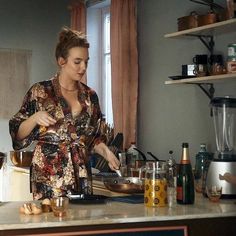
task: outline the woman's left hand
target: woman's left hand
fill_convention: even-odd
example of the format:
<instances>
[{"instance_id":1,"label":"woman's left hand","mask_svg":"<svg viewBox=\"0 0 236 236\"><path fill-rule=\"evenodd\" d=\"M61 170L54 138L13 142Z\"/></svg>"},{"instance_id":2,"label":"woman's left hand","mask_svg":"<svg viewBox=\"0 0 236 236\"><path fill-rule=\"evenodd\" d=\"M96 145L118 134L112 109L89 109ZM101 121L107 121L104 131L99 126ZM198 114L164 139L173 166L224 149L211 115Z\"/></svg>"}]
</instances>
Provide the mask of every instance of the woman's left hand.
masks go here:
<instances>
[{"instance_id":1,"label":"woman's left hand","mask_svg":"<svg viewBox=\"0 0 236 236\"><path fill-rule=\"evenodd\" d=\"M120 167L120 163L118 159L116 157L113 152L108 149L108 153L107 153L106 157L104 157L108 162L109 167L113 170L118 170Z\"/></svg>"},{"instance_id":2,"label":"woman's left hand","mask_svg":"<svg viewBox=\"0 0 236 236\"><path fill-rule=\"evenodd\" d=\"M109 167L113 170L118 170L120 167L120 163L119 161L112 151L103 143L100 143L94 147L95 152L99 154L105 158L108 162Z\"/></svg>"}]
</instances>

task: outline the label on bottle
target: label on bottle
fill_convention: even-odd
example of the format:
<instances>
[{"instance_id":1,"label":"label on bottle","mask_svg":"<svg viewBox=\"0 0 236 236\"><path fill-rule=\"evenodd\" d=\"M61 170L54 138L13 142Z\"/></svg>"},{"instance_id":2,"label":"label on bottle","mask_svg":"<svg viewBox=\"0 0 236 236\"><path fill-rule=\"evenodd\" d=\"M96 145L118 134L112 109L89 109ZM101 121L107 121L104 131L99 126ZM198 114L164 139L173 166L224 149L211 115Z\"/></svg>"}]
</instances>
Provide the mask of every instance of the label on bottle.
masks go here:
<instances>
[{"instance_id":1,"label":"label on bottle","mask_svg":"<svg viewBox=\"0 0 236 236\"><path fill-rule=\"evenodd\" d=\"M186 160L181 160L180 164L190 164L190 160L188 159Z\"/></svg>"},{"instance_id":2,"label":"label on bottle","mask_svg":"<svg viewBox=\"0 0 236 236\"><path fill-rule=\"evenodd\" d=\"M183 199L183 187L181 186L177 186L177 200L182 201Z\"/></svg>"}]
</instances>

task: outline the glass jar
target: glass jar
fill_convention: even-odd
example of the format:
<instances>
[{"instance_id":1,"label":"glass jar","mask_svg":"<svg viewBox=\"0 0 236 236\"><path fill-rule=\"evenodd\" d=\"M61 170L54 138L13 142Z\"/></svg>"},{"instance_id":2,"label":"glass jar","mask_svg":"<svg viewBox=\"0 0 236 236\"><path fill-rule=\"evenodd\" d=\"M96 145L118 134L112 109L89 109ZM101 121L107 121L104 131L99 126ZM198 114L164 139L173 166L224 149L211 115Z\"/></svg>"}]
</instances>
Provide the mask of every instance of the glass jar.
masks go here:
<instances>
[{"instance_id":1,"label":"glass jar","mask_svg":"<svg viewBox=\"0 0 236 236\"><path fill-rule=\"evenodd\" d=\"M166 167L166 163L161 161L156 161L158 162L147 162L145 168L144 167L145 173L145 183L144 202L145 206L150 207L158 207L167 206L168 203L167 198L167 188Z\"/></svg>"}]
</instances>

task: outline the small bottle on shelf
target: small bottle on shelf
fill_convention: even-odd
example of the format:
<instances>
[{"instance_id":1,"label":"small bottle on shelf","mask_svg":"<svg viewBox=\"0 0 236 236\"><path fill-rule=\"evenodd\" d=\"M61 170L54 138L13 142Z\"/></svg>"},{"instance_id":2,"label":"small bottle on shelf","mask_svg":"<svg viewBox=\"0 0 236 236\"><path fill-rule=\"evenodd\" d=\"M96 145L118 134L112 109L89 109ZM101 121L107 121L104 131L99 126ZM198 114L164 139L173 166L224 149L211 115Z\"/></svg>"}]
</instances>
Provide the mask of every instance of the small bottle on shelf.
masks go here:
<instances>
[{"instance_id":1,"label":"small bottle on shelf","mask_svg":"<svg viewBox=\"0 0 236 236\"><path fill-rule=\"evenodd\" d=\"M177 203L182 204L193 204L195 199L194 186L194 178L191 164L189 154L189 147L188 143L183 143L182 146L182 152L181 163L180 161L177 177Z\"/></svg>"}]
</instances>

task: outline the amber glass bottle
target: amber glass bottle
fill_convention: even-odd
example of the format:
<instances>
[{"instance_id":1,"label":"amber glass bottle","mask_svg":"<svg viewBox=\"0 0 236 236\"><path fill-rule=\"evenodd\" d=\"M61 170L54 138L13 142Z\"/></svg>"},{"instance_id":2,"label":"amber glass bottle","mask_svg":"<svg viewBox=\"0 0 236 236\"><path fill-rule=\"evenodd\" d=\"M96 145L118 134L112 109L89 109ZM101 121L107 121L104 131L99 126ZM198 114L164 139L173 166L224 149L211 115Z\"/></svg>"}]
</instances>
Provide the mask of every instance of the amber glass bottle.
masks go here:
<instances>
[{"instance_id":1,"label":"amber glass bottle","mask_svg":"<svg viewBox=\"0 0 236 236\"><path fill-rule=\"evenodd\" d=\"M183 143L182 146L182 154L181 161L179 165L178 173L177 178L177 203L182 204L193 204L194 202L195 197L194 192L194 178L191 164L189 156L189 147L188 143Z\"/></svg>"}]
</instances>

